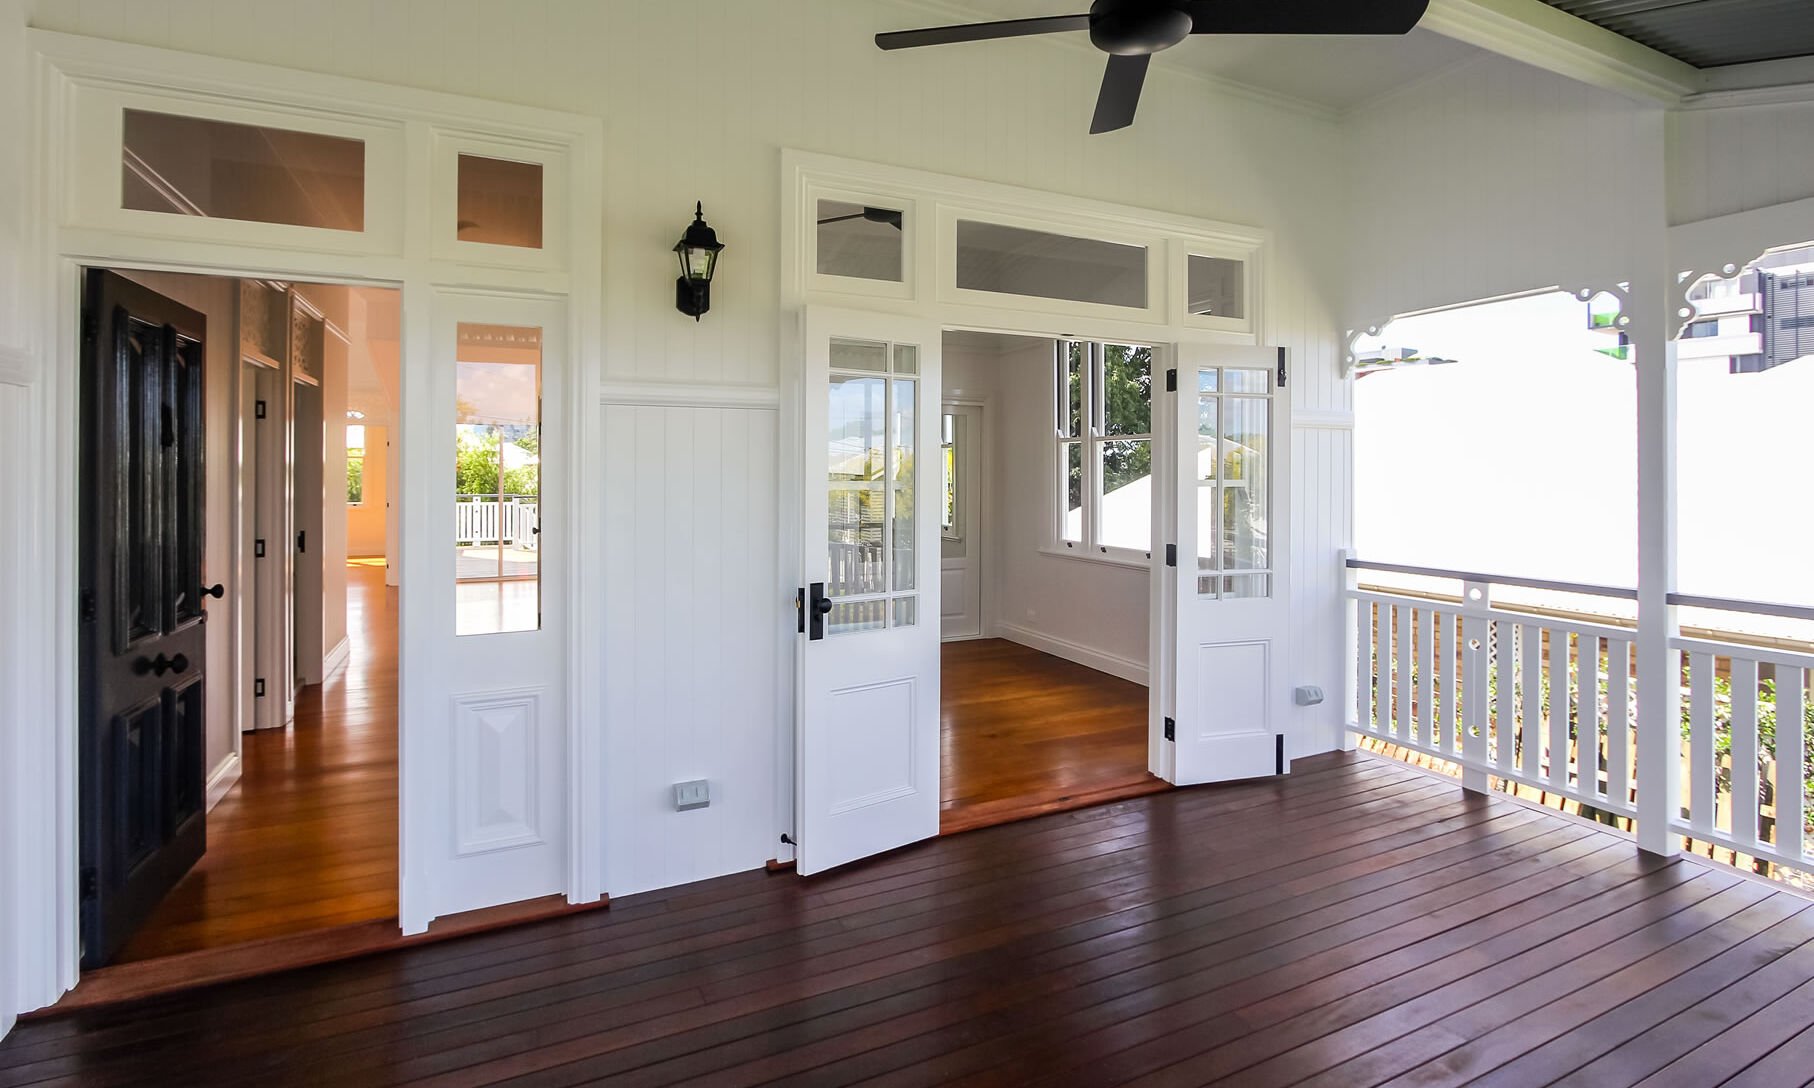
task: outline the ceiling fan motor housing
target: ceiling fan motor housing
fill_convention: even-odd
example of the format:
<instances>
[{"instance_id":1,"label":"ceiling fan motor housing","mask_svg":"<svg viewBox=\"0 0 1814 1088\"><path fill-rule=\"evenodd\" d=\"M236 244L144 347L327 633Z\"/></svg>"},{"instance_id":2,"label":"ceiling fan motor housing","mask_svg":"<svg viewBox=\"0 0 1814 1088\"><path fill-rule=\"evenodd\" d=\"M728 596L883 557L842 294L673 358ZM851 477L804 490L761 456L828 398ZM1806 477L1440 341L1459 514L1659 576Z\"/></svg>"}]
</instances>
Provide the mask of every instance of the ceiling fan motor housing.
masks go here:
<instances>
[{"instance_id":1,"label":"ceiling fan motor housing","mask_svg":"<svg viewBox=\"0 0 1814 1088\"><path fill-rule=\"evenodd\" d=\"M1092 44L1104 52L1120 55L1149 55L1178 44L1192 33L1193 17L1170 0L1094 0L1089 13L1089 30Z\"/></svg>"}]
</instances>

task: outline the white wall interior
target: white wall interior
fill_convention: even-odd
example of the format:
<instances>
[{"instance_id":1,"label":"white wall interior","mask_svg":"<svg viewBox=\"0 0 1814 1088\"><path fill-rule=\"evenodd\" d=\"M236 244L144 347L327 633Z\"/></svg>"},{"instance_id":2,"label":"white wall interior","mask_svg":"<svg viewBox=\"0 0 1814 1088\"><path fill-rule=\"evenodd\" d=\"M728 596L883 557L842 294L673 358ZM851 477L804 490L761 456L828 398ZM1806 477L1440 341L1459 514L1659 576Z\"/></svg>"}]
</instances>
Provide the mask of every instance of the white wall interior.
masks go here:
<instances>
[{"instance_id":1,"label":"white wall interior","mask_svg":"<svg viewBox=\"0 0 1814 1088\"><path fill-rule=\"evenodd\" d=\"M1144 684L1148 665L1149 569L1051 552L1056 498L1052 408L1055 341L1041 338L961 334L947 336L942 359L947 394L969 393L989 399L993 476L986 490L994 498L983 510L983 540L991 556L991 572L983 588L995 623L985 634L1004 638Z\"/></svg>"},{"instance_id":2,"label":"white wall interior","mask_svg":"<svg viewBox=\"0 0 1814 1088\"><path fill-rule=\"evenodd\" d=\"M606 534L596 549L608 589L603 641L606 889L617 894L754 866L774 855L775 751L793 725L779 720L773 687L788 649L774 640L793 588L776 582L776 417L737 398L778 385L784 315L779 307L780 149L791 147L1270 229L1263 342L1288 348L1294 417L1291 564L1294 669L1286 682L1343 686L1340 549L1349 543L1350 388L1342 370L1344 324L1556 283L1661 277L1662 227L1809 190L1808 105L1676 114L1492 56L1447 68L1347 115L1282 103L1156 63L1134 128L1094 138L1084 132L1101 73L1100 57L1069 45L1023 39L879 56L870 35L932 21L917 3L800 0L637 3L338 0L329 18L315 5L148 0L130 4L0 0L0 95L30 102L25 25L602 116L607 126L604 370L616 382L698 388L701 407L642 400L606 411ZM0 450L22 466L45 447L37 371L52 346L32 341L47 279L31 251L31 156L14 155L0 171ZM708 316L697 323L674 312L670 248L698 198L726 245ZM48 470L0 477L0 526L32 525L58 498ZM49 645L6 630L0 660L0 700L10 700L22 677L60 676ZM39 592L25 581L48 560L35 537L0 528L0 576L9 592ZM1291 756L1338 745L1342 712L1334 699L1285 723ZM44 812L12 812L0 851L56 853ZM0 895L1 966L46 955L46 934L11 925ZM668 784L685 776L712 780L713 807L679 814L663 802ZM0 142L33 146L30 110L0 110ZM37 743L4 713L0 757ZM693 65L689 79L673 79L673 52L649 43L684 43ZM1735 156L1772 156L1768 182ZM28 993L4 1008L40 1005L56 995Z\"/></svg>"}]
</instances>

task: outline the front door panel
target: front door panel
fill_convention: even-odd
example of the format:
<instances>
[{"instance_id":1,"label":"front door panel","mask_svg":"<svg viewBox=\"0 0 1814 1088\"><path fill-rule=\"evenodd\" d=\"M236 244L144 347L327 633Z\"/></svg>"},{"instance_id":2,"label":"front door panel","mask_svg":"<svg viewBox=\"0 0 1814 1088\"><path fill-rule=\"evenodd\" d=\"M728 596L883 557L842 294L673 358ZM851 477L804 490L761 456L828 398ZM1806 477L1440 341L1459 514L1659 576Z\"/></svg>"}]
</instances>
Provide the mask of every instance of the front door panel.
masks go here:
<instances>
[{"instance_id":1,"label":"front door panel","mask_svg":"<svg viewBox=\"0 0 1814 1088\"><path fill-rule=\"evenodd\" d=\"M938 722L940 611L940 520L937 514L939 430L939 330L923 322L885 315L809 309L805 332L803 531L798 843L800 872L816 872L937 834L939 786Z\"/></svg>"},{"instance_id":2,"label":"front door panel","mask_svg":"<svg viewBox=\"0 0 1814 1088\"><path fill-rule=\"evenodd\" d=\"M80 812L83 967L106 964L205 850L204 642L202 598L204 442L202 404L205 318L112 272L90 270L84 285L80 540Z\"/></svg>"}]
</instances>

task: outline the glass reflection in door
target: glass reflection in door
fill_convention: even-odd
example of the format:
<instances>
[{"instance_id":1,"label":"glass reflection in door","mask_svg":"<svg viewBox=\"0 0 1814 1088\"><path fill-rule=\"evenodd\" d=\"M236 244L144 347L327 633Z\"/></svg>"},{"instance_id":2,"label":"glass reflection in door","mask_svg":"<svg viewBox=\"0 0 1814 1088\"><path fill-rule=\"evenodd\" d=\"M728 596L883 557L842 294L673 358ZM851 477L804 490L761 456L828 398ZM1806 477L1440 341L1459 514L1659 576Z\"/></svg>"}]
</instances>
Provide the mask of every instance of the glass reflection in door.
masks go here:
<instances>
[{"instance_id":1,"label":"glass reflection in door","mask_svg":"<svg viewBox=\"0 0 1814 1088\"><path fill-rule=\"evenodd\" d=\"M455 408L456 458L454 512L457 635L538 630L540 625L541 484L541 429L540 406L541 329L537 328L463 323L459 324Z\"/></svg>"}]
</instances>

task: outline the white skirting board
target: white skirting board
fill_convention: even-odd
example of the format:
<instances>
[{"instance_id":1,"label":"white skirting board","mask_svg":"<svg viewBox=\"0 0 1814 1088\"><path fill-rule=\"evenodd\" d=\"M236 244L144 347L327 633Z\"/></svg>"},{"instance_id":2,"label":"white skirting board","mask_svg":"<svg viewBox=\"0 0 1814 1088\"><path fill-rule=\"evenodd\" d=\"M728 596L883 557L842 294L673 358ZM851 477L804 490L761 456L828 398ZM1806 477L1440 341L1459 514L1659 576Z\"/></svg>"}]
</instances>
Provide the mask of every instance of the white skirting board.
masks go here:
<instances>
[{"instance_id":1,"label":"white skirting board","mask_svg":"<svg viewBox=\"0 0 1814 1088\"><path fill-rule=\"evenodd\" d=\"M237 752L228 754L209 776L206 788L206 810L211 811L240 779L242 771L242 760Z\"/></svg>"},{"instance_id":2,"label":"white skirting board","mask_svg":"<svg viewBox=\"0 0 1814 1088\"><path fill-rule=\"evenodd\" d=\"M1011 623L997 623L996 632L999 637L1144 686L1148 685L1148 669L1145 663L1110 654Z\"/></svg>"},{"instance_id":3,"label":"white skirting board","mask_svg":"<svg viewBox=\"0 0 1814 1088\"><path fill-rule=\"evenodd\" d=\"M345 636L323 657L323 682L332 677L348 664L350 656L350 639Z\"/></svg>"}]
</instances>

